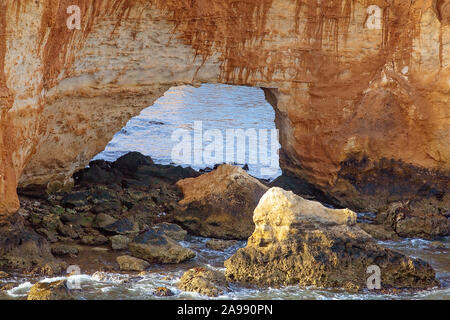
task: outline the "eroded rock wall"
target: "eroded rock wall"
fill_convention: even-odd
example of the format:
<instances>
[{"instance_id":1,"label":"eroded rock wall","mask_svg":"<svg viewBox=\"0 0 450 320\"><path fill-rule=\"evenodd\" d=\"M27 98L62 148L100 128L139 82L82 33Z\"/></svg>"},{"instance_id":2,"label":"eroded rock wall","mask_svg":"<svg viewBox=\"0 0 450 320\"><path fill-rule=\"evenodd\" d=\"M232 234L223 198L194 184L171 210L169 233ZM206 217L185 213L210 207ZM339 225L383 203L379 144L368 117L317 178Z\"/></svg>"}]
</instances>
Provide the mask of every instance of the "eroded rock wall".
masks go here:
<instances>
[{"instance_id":1,"label":"eroded rock wall","mask_svg":"<svg viewBox=\"0 0 450 320\"><path fill-rule=\"evenodd\" d=\"M152 103L170 87L178 84L222 83L263 87L276 112L282 147L281 166L286 173L308 181L345 205L358 209L377 210L388 202L420 196L433 198L432 210L446 210L450 201L448 196L450 171L450 5L448 0L418 0L413 2L400 0L255 0L249 1L207 0L104 0L100 1L68 0L2 1L0 12L0 96L1 102L0 135L0 212L14 212L18 207L16 185L43 184L57 185L67 183L72 173L86 164L130 118ZM78 5L82 11L81 30L68 30L66 25L68 5Z\"/></svg>"}]
</instances>

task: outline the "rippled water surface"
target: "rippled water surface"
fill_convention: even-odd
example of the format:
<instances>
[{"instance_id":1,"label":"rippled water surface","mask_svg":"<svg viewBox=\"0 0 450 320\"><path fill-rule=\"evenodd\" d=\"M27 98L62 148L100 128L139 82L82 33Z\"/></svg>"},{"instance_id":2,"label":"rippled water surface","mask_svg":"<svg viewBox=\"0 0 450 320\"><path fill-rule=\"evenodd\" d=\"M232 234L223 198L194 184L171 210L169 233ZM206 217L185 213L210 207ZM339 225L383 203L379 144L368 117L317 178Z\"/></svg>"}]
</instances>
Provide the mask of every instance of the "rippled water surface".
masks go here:
<instances>
[{"instance_id":1,"label":"rippled water surface","mask_svg":"<svg viewBox=\"0 0 450 320\"><path fill-rule=\"evenodd\" d=\"M192 143L192 161L188 163L177 161L171 157L174 146L178 144L179 140L172 141L172 135L176 130L185 129L194 138L193 132L195 122L201 122L203 131L215 129L220 131L223 136L224 156L220 162L238 162L236 158L232 161L227 161L226 157L226 129L255 129L260 143L260 129L275 130L274 120L275 116L273 108L267 102L261 89L249 87L207 84L197 88L186 86L174 87L167 91L164 96L157 100L154 105L142 111L140 115L130 120L126 126L119 132L115 136L103 152L94 158L113 161L122 155L130 151L138 151L153 158L156 163L168 164L175 163L200 169L217 163L209 163L205 158L202 164L194 162L194 153L198 154L201 150ZM271 153L270 142L270 132L267 132L267 159L274 157L276 166L268 172L260 170L268 165L258 159L258 163L249 165L249 173L255 176L263 178L274 178L281 174L278 164L278 152ZM249 159L249 147L253 141L247 140L244 149L236 150L232 154L237 156L238 152L244 152L246 163ZM204 140L203 149L211 142ZM274 143L279 147L278 140L274 139Z\"/></svg>"}]
</instances>

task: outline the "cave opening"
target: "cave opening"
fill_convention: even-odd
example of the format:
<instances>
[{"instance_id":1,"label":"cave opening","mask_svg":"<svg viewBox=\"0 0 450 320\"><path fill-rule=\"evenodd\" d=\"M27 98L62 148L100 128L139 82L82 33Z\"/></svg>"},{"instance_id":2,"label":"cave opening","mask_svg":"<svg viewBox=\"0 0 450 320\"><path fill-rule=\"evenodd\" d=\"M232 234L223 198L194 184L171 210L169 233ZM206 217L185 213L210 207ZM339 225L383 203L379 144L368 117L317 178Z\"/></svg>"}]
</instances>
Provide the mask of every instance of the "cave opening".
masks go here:
<instances>
[{"instance_id":1,"label":"cave opening","mask_svg":"<svg viewBox=\"0 0 450 320\"><path fill-rule=\"evenodd\" d=\"M179 165L199 170L213 168L216 164L229 163L242 166L253 176L271 181L281 175L278 152L280 147L277 130L275 126L275 111L267 101L261 88L216 84L204 84L199 87L185 86L172 87L151 106L145 109L137 116L133 118L116 134L103 151L92 159L112 161L129 152L136 151L151 157L155 163Z\"/></svg>"}]
</instances>

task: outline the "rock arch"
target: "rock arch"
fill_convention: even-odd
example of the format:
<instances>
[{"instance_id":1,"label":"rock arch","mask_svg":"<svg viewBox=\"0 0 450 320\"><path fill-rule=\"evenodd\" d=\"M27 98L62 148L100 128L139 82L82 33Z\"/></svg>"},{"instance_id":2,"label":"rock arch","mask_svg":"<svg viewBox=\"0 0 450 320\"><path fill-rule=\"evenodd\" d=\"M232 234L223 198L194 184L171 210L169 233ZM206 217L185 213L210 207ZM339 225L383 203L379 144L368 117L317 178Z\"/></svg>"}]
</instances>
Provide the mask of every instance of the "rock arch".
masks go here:
<instances>
[{"instance_id":1,"label":"rock arch","mask_svg":"<svg viewBox=\"0 0 450 320\"><path fill-rule=\"evenodd\" d=\"M436 200L435 208L448 210L450 202L450 133L449 83L450 71L449 25L443 23L431 1L420 0L410 4L400 0L339 0L335 1L297 0L230 1L218 0L105 0L93 2L86 0L3 1L0 7L0 213L14 213L19 205L16 193L17 185L65 183L74 171L87 163L129 119L158 98L171 86L180 84L221 83L262 87L276 111L282 149L281 166L285 173L304 180L320 189L341 204L357 209L376 210L389 202L419 196ZM82 30L66 30L67 6L76 4L82 9ZM368 5L377 5L384 12L381 29L366 27ZM440 1L438 10L446 9L448 1Z\"/></svg>"}]
</instances>

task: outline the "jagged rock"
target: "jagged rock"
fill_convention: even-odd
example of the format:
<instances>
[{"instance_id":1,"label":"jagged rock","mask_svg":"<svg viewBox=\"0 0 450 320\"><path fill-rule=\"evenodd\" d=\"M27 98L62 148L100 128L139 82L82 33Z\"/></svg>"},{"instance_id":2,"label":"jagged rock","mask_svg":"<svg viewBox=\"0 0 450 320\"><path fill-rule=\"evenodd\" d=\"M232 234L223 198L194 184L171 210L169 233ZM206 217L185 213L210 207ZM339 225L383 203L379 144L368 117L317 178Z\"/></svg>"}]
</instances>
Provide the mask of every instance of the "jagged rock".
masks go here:
<instances>
[{"instance_id":1,"label":"jagged rock","mask_svg":"<svg viewBox=\"0 0 450 320\"><path fill-rule=\"evenodd\" d=\"M166 181L171 184L175 183L180 180L188 178L198 177L200 174L196 171L189 167L188 168L184 168L180 166L164 165L152 164L154 165L145 165L138 168L134 174L134 178L139 181L146 181L149 183L156 180L162 180ZM150 176L153 179L149 179Z\"/></svg>"},{"instance_id":2,"label":"jagged rock","mask_svg":"<svg viewBox=\"0 0 450 320\"><path fill-rule=\"evenodd\" d=\"M88 205L88 198L89 194L86 192L74 192L66 195L62 200L62 204L66 207L78 209L85 207Z\"/></svg>"},{"instance_id":3,"label":"jagged rock","mask_svg":"<svg viewBox=\"0 0 450 320\"><path fill-rule=\"evenodd\" d=\"M437 249L446 249L446 245L440 241L433 241L430 245L430 247Z\"/></svg>"},{"instance_id":4,"label":"jagged rock","mask_svg":"<svg viewBox=\"0 0 450 320\"><path fill-rule=\"evenodd\" d=\"M58 241L58 237L56 232L54 231L48 230L44 228L40 228L36 229L36 232L45 237L50 243L54 243Z\"/></svg>"},{"instance_id":5,"label":"jagged rock","mask_svg":"<svg viewBox=\"0 0 450 320\"><path fill-rule=\"evenodd\" d=\"M224 293L227 287L227 282L225 277L223 273L216 271L204 268L193 268L184 273L180 280L178 284L178 288L184 291L192 292L196 292L210 297L216 297Z\"/></svg>"},{"instance_id":6,"label":"jagged rock","mask_svg":"<svg viewBox=\"0 0 450 320\"><path fill-rule=\"evenodd\" d=\"M128 248L128 244L129 244L131 240L127 237L123 235L118 235L110 237L111 245L113 250L124 250Z\"/></svg>"},{"instance_id":7,"label":"jagged rock","mask_svg":"<svg viewBox=\"0 0 450 320\"><path fill-rule=\"evenodd\" d=\"M433 239L445 236L450 235L450 220L445 216L438 213L434 210L429 201L418 202L414 201L409 201L407 202L397 202L393 203L384 211L377 216L377 220L383 224L388 228L393 230L400 236L413 238L417 237L429 239Z\"/></svg>"},{"instance_id":8,"label":"jagged rock","mask_svg":"<svg viewBox=\"0 0 450 320\"><path fill-rule=\"evenodd\" d=\"M8 291L16 287L17 285L18 284L14 283L10 282L12 283L8 283L2 286L0 290L4 291Z\"/></svg>"},{"instance_id":9,"label":"jagged rock","mask_svg":"<svg viewBox=\"0 0 450 320\"><path fill-rule=\"evenodd\" d=\"M77 247L72 245L60 244L59 244L52 245L51 250L51 252L56 256L64 256L68 255L70 256L74 256L78 255L79 251Z\"/></svg>"},{"instance_id":10,"label":"jagged rock","mask_svg":"<svg viewBox=\"0 0 450 320\"><path fill-rule=\"evenodd\" d=\"M33 270L40 273L48 273L50 272L59 273L65 265L56 260L51 253L50 245L44 238L25 225L22 217L18 215L12 215L7 221L3 221L0 226L0 268L5 270L24 271L28 271Z\"/></svg>"},{"instance_id":11,"label":"jagged rock","mask_svg":"<svg viewBox=\"0 0 450 320\"><path fill-rule=\"evenodd\" d=\"M113 224L118 221L117 220L109 215L103 213L99 213L101 214L96 215L95 220L95 226L102 229L102 228L106 228L105 227Z\"/></svg>"},{"instance_id":12,"label":"jagged rock","mask_svg":"<svg viewBox=\"0 0 450 320\"><path fill-rule=\"evenodd\" d=\"M60 280L53 282L47 283L43 283L39 282L33 285L28 294L27 300L72 300L73 298L67 284L67 280Z\"/></svg>"},{"instance_id":13,"label":"jagged rock","mask_svg":"<svg viewBox=\"0 0 450 320\"><path fill-rule=\"evenodd\" d=\"M64 224L61 222L60 224L59 222L57 229L58 233L64 237L66 237L72 239L78 239L80 238L79 231L80 233L82 232L77 225L68 225Z\"/></svg>"},{"instance_id":14,"label":"jagged rock","mask_svg":"<svg viewBox=\"0 0 450 320\"><path fill-rule=\"evenodd\" d=\"M4 279L9 277L10 275L7 273L3 271L0 271L0 279Z\"/></svg>"},{"instance_id":15,"label":"jagged rock","mask_svg":"<svg viewBox=\"0 0 450 320\"><path fill-rule=\"evenodd\" d=\"M113 167L119 171L123 174L127 176L133 176L134 174L140 166L153 164L153 160L149 156L145 156L138 152L130 152L119 158L113 163Z\"/></svg>"},{"instance_id":16,"label":"jagged rock","mask_svg":"<svg viewBox=\"0 0 450 320\"><path fill-rule=\"evenodd\" d=\"M112 168L112 163L102 160L98 160L89 162L89 168L85 168L79 171L74 174L74 179L76 184L80 185L103 184L119 184L122 178L122 177L119 171Z\"/></svg>"},{"instance_id":17,"label":"jagged rock","mask_svg":"<svg viewBox=\"0 0 450 320\"><path fill-rule=\"evenodd\" d=\"M186 240L187 236L187 232L178 225L177 224L165 223L161 223L156 225L152 228L156 231L164 234L170 238L177 241L182 241Z\"/></svg>"},{"instance_id":18,"label":"jagged rock","mask_svg":"<svg viewBox=\"0 0 450 320\"><path fill-rule=\"evenodd\" d=\"M177 242L163 234L151 229L142 233L135 238L133 242L129 243L129 250L133 256L151 262L172 264L170 263L180 263L195 257L195 252L178 244Z\"/></svg>"},{"instance_id":19,"label":"jagged rock","mask_svg":"<svg viewBox=\"0 0 450 320\"><path fill-rule=\"evenodd\" d=\"M230 241L215 239L211 239L206 242L206 247L208 247L210 249L218 251L224 251L229 248L237 244L237 241L233 240L228 240Z\"/></svg>"},{"instance_id":20,"label":"jagged rock","mask_svg":"<svg viewBox=\"0 0 450 320\"><path fill-rule=\"evenodd\" d=\"M174 294L171 290L165 287L159 287L155 289L153 293L155 296L164 297L173 296Z\"/></svg>"},{"instance_id":21,"label":"jagged rock","mask_svg":"<svg viewBox=\"0 0 450 320\"><path fill-rule=\"evenodd\" d=\"M125 256L121 256L117 257L117 261L119 265L121 271L143 271L149 267L150 265L147 261L126 255Z\"/></svg>"},{"instance_id":22,"label":"jagged rock","mask_svg":"<svg viewBox=\"0 0 450 320\"><path fill-rule=\"evenodd\" d=\"M123 234L121 235L137 233L139 229L138 225L134 223L135 222L127 218L122 218L109 225L104 226L102 229L108 233Z\"/></svg>"},{"instance_id":23,"label":"jagged rock","mask_svg":"<svg viewBox=\"0 0 450 320\"><path fill-rule=\"evenodd\" d=\"M63 211L63 212L59 214L61 222L66 223L76 223L78 219L78 213L73 211L69 212ZM62 210L64 210L63 208Z\"/></svg>"},{"instance_id":24,"label":"jagged rock","mask_svg":"<svg viewBox=\"0 0 450 320\"><path fill-rule=\"evenodd\" d=\"M262 198L254 213L255 231L249 239L246 247L238 250L236 254L225 262L226 276L229 281L256 284L262 286L292 285L326 287L355 288L365 289L368 276L366 272L369 266L376 265L381 269L381 282L383 288L406 288L423 289L438 285L433 269L424 261L408 257L395 251L380 246L365 232L356 226L356 214L348 209L335 210L327 208L316 202L306 200L292 193L279 188L272 188Z\"/></svg>"},{"instance_id":25,"label":"jagged rock","mask_svg":"<svg viewBox=\"0 0 450 320\"><path fill-rule=\"evenodd\" d=\"M358 227L360 228L369 234L373 237L378 240L386 241L387 240L400 240L401 238L393 229L387 226L378 224L360 223L358 223Z\"/></svg>"},{"instance_id":26,"label":"jagged rock","mask_svg":"<svg viewBox=\"0 0 450 320\"><path fill-rule=\"evenodd\" d=\"M268 188L247 173L241 168L229 165L221 165L215 170L196 178L191 178L182 180L176 183L183 190L184 198L179 202L182 207L182 211L175 216L175 220L191 232L200 236L217 238L222 239L247 239L252 233L254 229L254 224L252 220L253 215L253 211L257 205L260 198L266 192Z\"/></svg>"},{"instance_id":27,"label":"jagged rock","mask_svg":"<svg viewBox=\"0 0 450 320\"><path fill-rule=\"evenodd\" d=\"M92 211L97 214L102 213L112 214L113 213L120 213L122 209L122 205L118 197L118 193L113 190L107 188L103 187L98 187L93 190L90 194L92 203Z\"/></svg>"},{"instance_id":28,"label":"jagged rock","mask_svg":"<svg viewBox=\"0 0 450 320\"><path fill-rule=\"evenodd\" d=\"M92 246L96 246L103 245L107 243L108 243L108 238L105 236L101 234L97 234L99 235L87 235L82 237L81 239L81 243L85 245Z\"/></svg>"},{"instance_id":29,"label":"jagged rock","mask_svg":"<svg viewBox=\"0 0 450 320\"><path fill-rule=\"evenodd\" d=\"M50 215L45 215L40 223L43 228L49 232L56 232L56 231L58 227L61 223L59 216L54 214L48 214Z\"/></svg>"}]
</instances>

